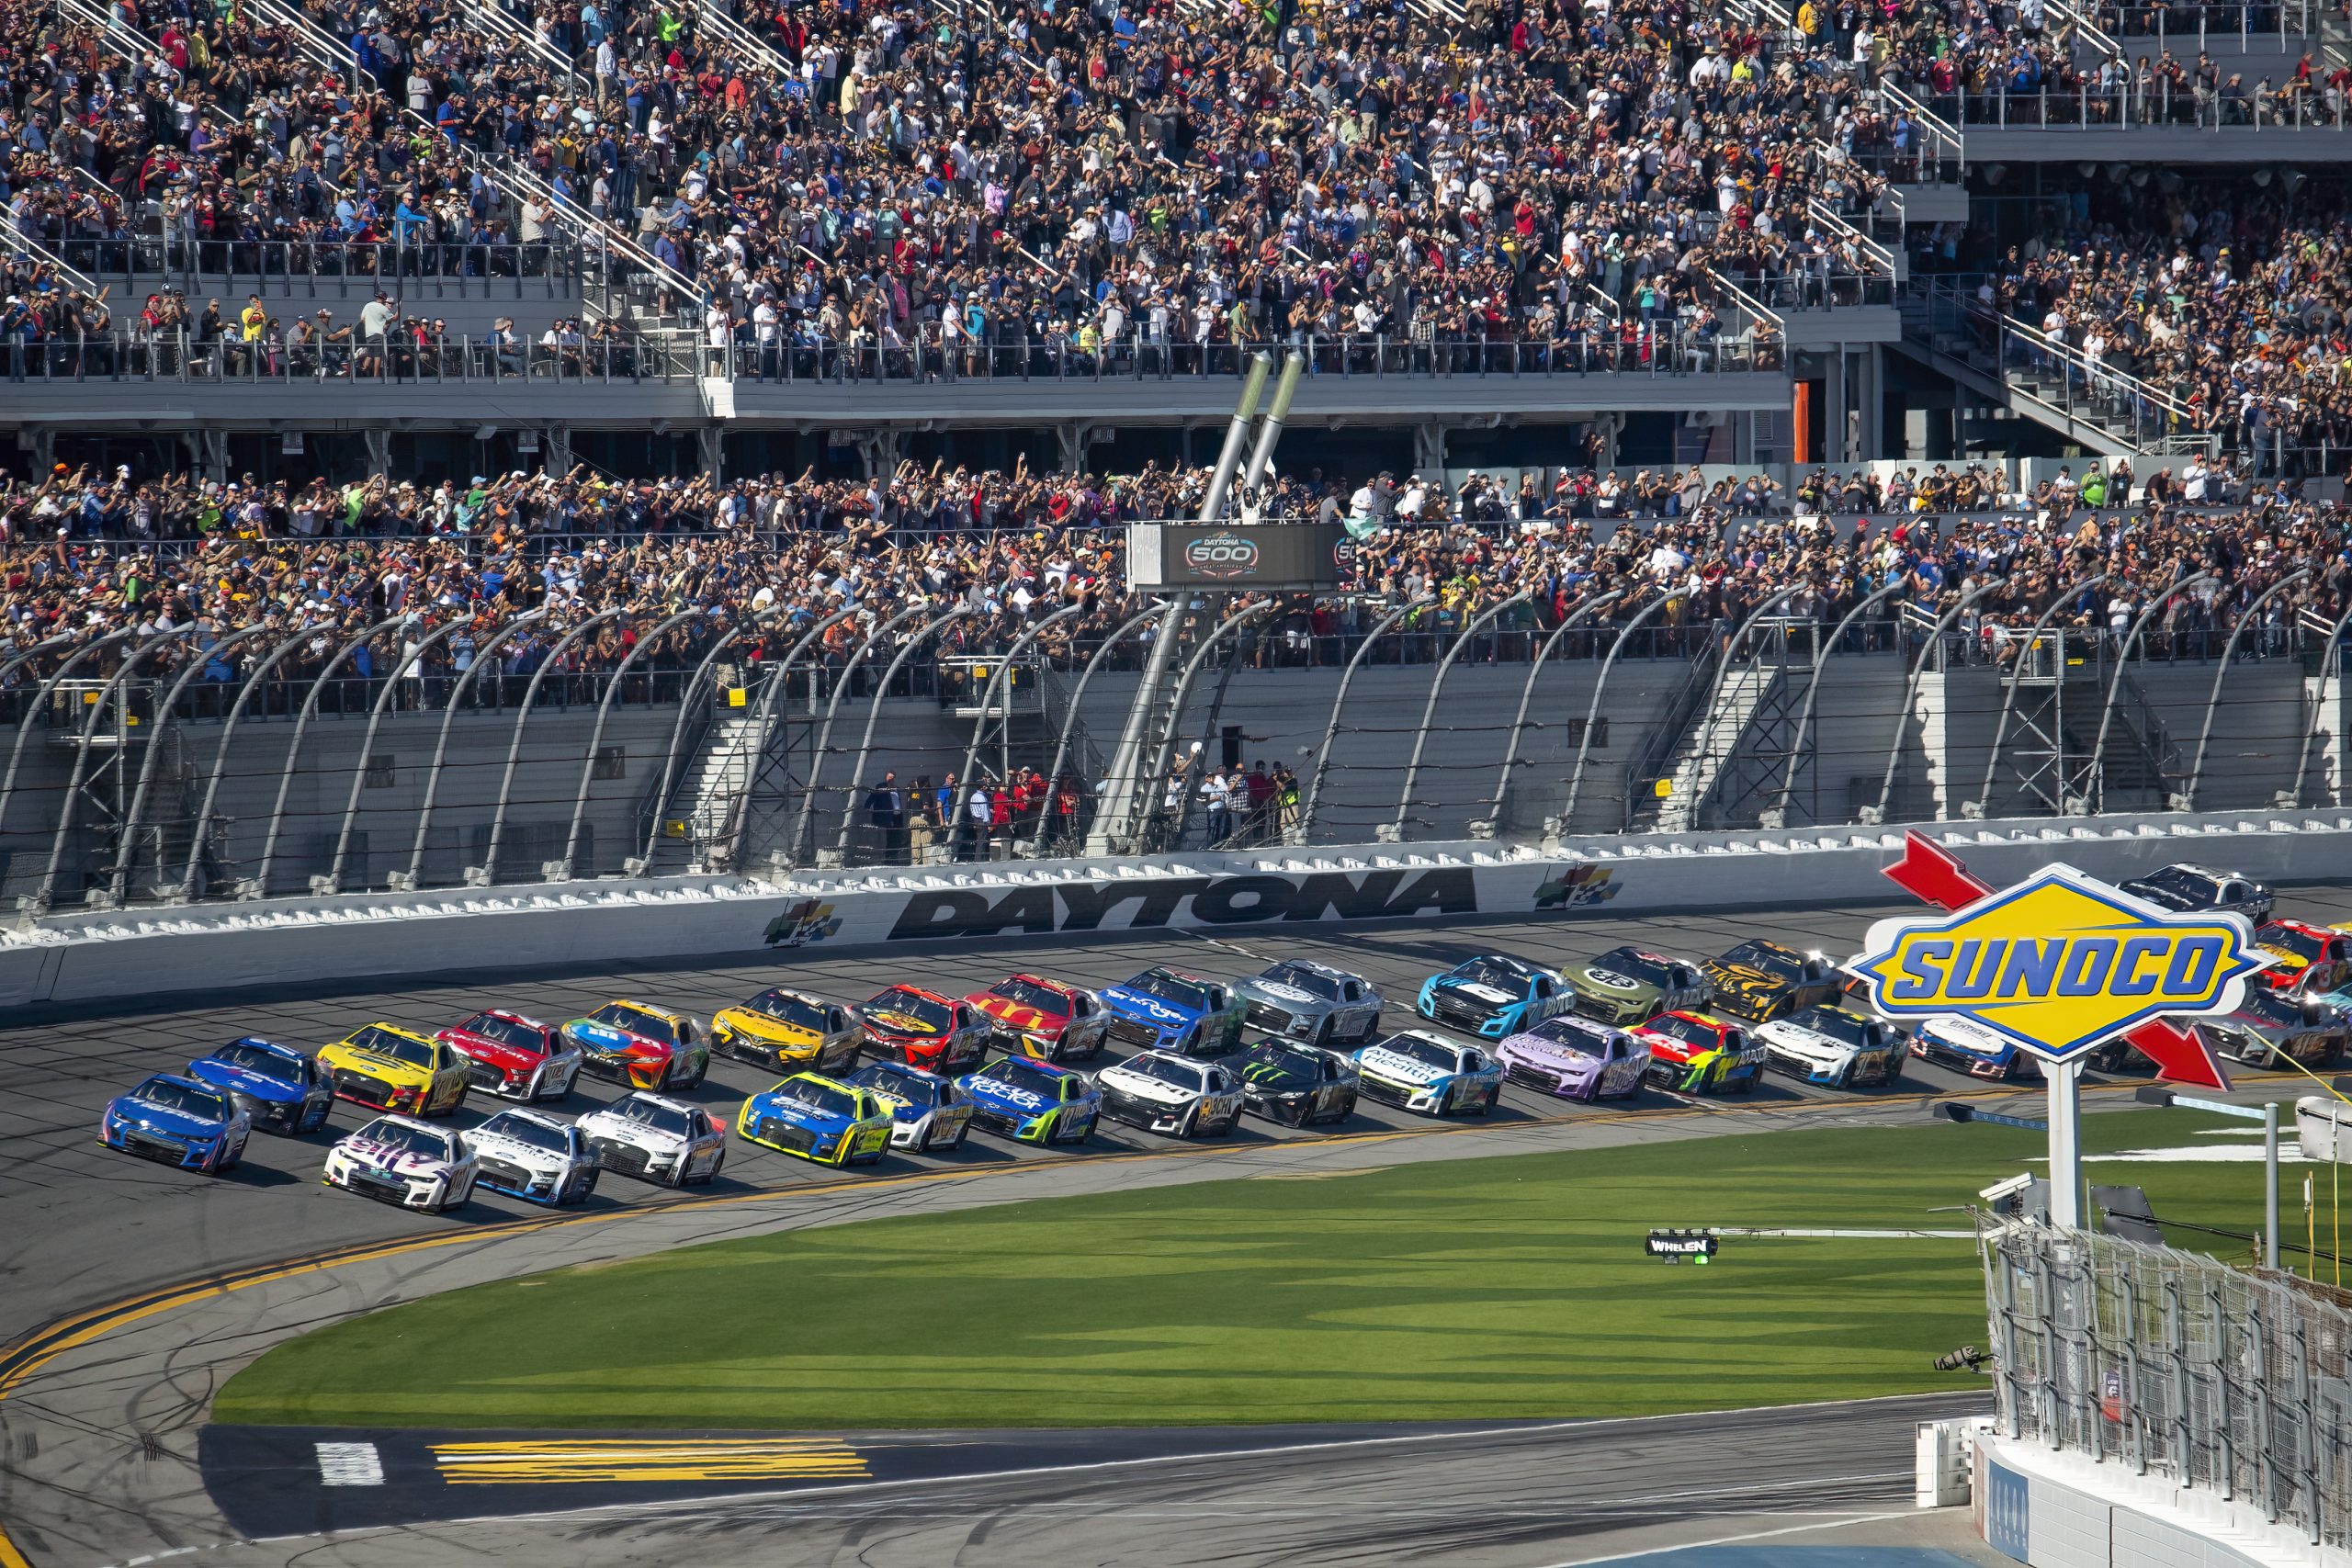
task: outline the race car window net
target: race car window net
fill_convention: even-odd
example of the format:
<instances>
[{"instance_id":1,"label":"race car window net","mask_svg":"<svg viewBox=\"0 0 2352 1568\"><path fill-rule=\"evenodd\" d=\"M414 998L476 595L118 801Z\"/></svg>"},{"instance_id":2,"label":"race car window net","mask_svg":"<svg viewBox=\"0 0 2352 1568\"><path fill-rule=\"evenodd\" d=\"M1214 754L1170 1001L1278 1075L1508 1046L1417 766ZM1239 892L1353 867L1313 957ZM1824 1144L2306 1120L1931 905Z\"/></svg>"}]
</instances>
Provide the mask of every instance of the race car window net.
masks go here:
<instances>
[{"instance_id":1,"label":"race car window net","mask_svg":"<svg viewBox=\"0 0 2352 1568\"><path fill-rule=\"evenodd\" d=\"M775 1090L776 1098L796 1102L827 1114L854 1120L860 1115L856 1097L830 1087L806 1079L792 1079L784 1083Z\"/></svg>"},{"instance_id":2,"label":"race car window net","mask_svg":"<svg viewBox=\"0 0 2352 1568\"><path fill-rule=\"evenodd\" d=\"M435 1065L435 1054L428 1043L410 1038L373 1024L364 1027L348 1038L346 1043L352 1047L389 1057L409 1066L430 1071Z\"/></svg>"},{"instance_id":3,"label":"race car window net","mask_svg":"<svg viewBox=\"0 0 2352 1568\"><path fill-rule=\"evenodd\" d=\"M1198 1089L1203 1080L1200 1069L1182 1063L1162 1058L1136 1057L1125 1064L1129 1070L1182 1089Z\"/></svg>"},{"instance_id":4,"label":"race car window net","mask_svg":"<svg viewBox=\"0 0 2352 1568\"><path fill-rule=\"evenodd\" d=\"M1630 947L1622 947L1603 955L1590 967L1610 971L1657 987L1669 987L1675 983L1670 966Z\"/></svg>"},{"instance_id":5,"label":"race car window net","mask_svg":"<svg viewBox=\"0 0 2352 1568\"><path fill-rule=\"evenodd\" d=\"M1206 1011L1209 1005L1206 993L1203 987L1177 979L1159 971L1148 971L1126 982L1125 988L1193 1010Z\"/></svg>"},{"instance_id":6,"label":"race car window net","mask_svg":"<svg viewBox=\"0 0 2352 1568\"><path fill-rule=\"evenodd\" d=\"M388 1120L380 1119L368 1124L354 1137L382 1145L396 1151L432 1159L448 1159L454 1154L446 1136L425 1129L404 1126Z\"/></svg>"},{"instance_id":7,"label":"race car window net","mask_svg":"<svg viewBox=\"0 0 2352 1568\"><path fill-rule=\"evenodd\" d=\"M1013 1001L1050 1014L1062 1015L1071 1011L1071 1000L1069 997L1034 983L1017 978L1008 978L991 988L990 995Z\"/></svg>"},{"instance_id":8,"label":"race car window net","mask_svg":"<svg viewBox=\"0 0 2352 1568\"><path fill-rule=\"evenodd\" d=\"M1333 1000L1340 998L1339 986L1328 977L1295 964L1277 964L1265 970L1261 976L1262 980L1296 987L1323 999Z\"/></svg>"},{"instance_id":9,"label":"race car window net","mask_svg":"<svg viewBox=\"0 0 2352 1568\"><path fill-rule=\"evenodd\" d=\"M542 1048L542 1036L537 1031L509 1021L484 1013L475 1015L458 1027L500 1045L536 1052Z\"/></svg>"},{"instance_id":10,"label":"race car window net","mask_svg":"<svg viewBox=\"0 0 2352 1568\"><path fill-rule=\"evenodd\" d=\"M592 1021L608 1024L662 1043L676 1043L675 1031L671 1021L649 1011L609 1003L588 1015Z\"/></svg>"},{"instance_id":11,"label":"race car window net","mask_svg":"<svg viewBox=\"0 0 2352 1568\"><path fill-rule=\"evenodd\" d=\"M680 1137L690 1136L690 1119L684 1112L670 1109L641 1099L630 1098L618 1102L611 1108L612 1111L625 1120Z\"/></svg>"},{"instance_id":12,"label":"race car window net","mask_svg":"<svg viewBox=\"0 0 2352 1568\"><path fill-rule=\"evenodd\" d=\"M786 992L773 989L757 996L745 1005L747 1010L783 1022L791 1027L820 1033L828 1032L829 1024L825 1009Z\"/></svg>"},{"instance_id":13,"label":"race car window net","mask_svg":"<svg viewBox=\"0 0 2352 1568\"><path fill-rule=\"evenodd\" d=\"M919 1027L918 1032L932 1034L944 1034L953 1026L954 1015L952 1009L901 988L893 988L878 995L865 1005L868 1015L885 1015L908 1020Z\"/></svg>"},{"instance_id":14,"label":"race car window net","mask_svg":"<svg viewBox=\"0 0 2352 1568\"><path fill-rule=\"evenodd\" d=\"M240 1043L225 1046L212 1053L212 1059L230 1066L252 1071L266 1077L300 1080L300 1068L299 1063L266 1050Z\"/></svg>"},{"instance_id":15,"label":"race car window net","mask_svg":"<svg viewBox=\"0 0 2352 1568\"><path fill-rule=\"evenodd\" d=\"M160 1078L151 1078L133 1092L133 1098L151 1106L224 1122L232 1113L227 1100L220 1095Z\"/></svg>"},{"instance_id":16,"label":"race car window net","mask_svg":"<svg viewBox=\"0 0 2352 1568\"><path fill-rule=\"evenodd\" d=\"M507 1137L529 1146L559 1154L569 1154L570 1146L565 1132L510 1111L501 1111L477 1129L481 1135Z\"/></svg>"}]
</instances>

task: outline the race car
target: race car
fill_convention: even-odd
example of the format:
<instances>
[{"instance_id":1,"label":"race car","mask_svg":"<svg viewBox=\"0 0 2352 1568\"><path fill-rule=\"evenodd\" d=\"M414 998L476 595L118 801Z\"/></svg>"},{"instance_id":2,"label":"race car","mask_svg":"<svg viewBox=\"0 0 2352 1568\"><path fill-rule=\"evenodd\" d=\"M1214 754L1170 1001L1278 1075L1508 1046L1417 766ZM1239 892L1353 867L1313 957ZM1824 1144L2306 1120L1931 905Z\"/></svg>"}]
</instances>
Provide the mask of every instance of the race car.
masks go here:
<instances>
[{"instance_id":1,"label":"race car","mask_svg":"<svg viewBox=\"0 0 2352 1568\"><path fill-rule=\"evenodd\" d=\"M1420 1017L1486 1038L1498 1039L1522 1032L1542 1020L1568 1010L1574 998L1557 974L1510 955L1492 953L1474 956L1424 981L1417 996L1416 1011Z\"/></svg>"},{"instance_id":2,"label":"race car","mask_svg":"<svg viewBox=\"0 0 2352 1568\"><path fill-rule=\"evenodd\" d=\"M384 1202L436 1213L466 1204L478 1179L479 1166L464 1137L403 1115L379 1116L329 1149L322 1183Z\"/></svg>"},{"instance_id":3,"label":"race car","mask_svg":"<svg viewBox=\"0 0 2352 1568\"><path fill-rule=\"evenodd\" d=\"M1871 1084L1893 1084L1899 1078L1905 1050L1902 1035L1886 1021L1836 1007L1821 1006L1759 1025L1756 1036L1764 1048L1766 1066L1810 1082L1848 1089Z\"/></svg>"},{"instance_id":4,"label":"race car","mask_svg":"<svg viewBox=\"0 0 2352 1568\"><path fill-rule=\"evenodd\" d=\"M1711 991L1700 967L1695 963L1629 945L1615 948L1590 963L1568 968L1563 976L1575 994L1574 1010L1604 1024L1628 1028L1662 1012L1706 1008Z\"/></svg>"},{"instance_id":5,"label":"race car","mask_svg":"<svg viewBox=\"0 0 2352 1568\"><path fill-rule=\"evenodd\" d=\"M250 1036L237 1040L187 1064L186 1076L227 1093L237 1108L246 1112L254 1129L292 1136L311 1132L326 1124L334 1096L328 1076L309 1055L294 1048Z\"/></svg>"},{"instance_id":6,"label":"race car","mask_svg":"<svg viewBox=\"0 0 2352 1568\"><path fill-rule=\"evenodd\" d=\"M583 1069L591 1076L635 1089L662 1091L695 1087L706 1078L709 1059L709 1044L698 1038L693 1019L683 1013L618 998L562 1025L562 1037L583 1051Z\"/></svg>"},{"instance_id":7,"label":"race car","mask_svg":"<svg viewBox=\"0 0 2352 1568\"><path fill-rule=\"evenodd\" d=\"M336 1097L368 1108L427 1117L453 1114L465 1105L469 1087L469 1060L447 1044L407 1030L379 1022L366 1025L317 1053L317 1065L328 1072Z\"/></svg>"},{"instance_id":8,"label":"race car","mask_svg":"<svg viewBox=\"0 0 2352 1568\"><path fill-rule=\"evenodd\" d=\"M1922 1021L1910 1036L1908 1053L1915 1058L1953 1067L1973 1077L1998 1081L2041 1078L2039 1062L2004 1036L1963 1018L1941 1017Z\"/></svg>"},{"instance_id":9,"label":"race car","mask_svg":"<svg viewBox=\"0 0 2352 1568\"><path fill-rule=\"evenodd\" d=\"M918 1153L957 1149L962 1145L974 1110L970 1103L957 1093L955 1083L936 1075L899 1064L871 1063L841 1081L874 1093L892 1116L891 1147Z\"/></svg>"},{"instance_id":10,"label":"race car","mask_svg":"<svg viewBox=\"0 0 2352 1568\"><path fill-rule=\"evenodd\" d=\"M102 1114L98 1141L107 1147L165 1165L220 1175L239 1163L251 1131L251 1117L224 1090L192 1077L160 1073L148 1077L128 1093L110 1101Z\"/></svg>"},{"instance_id":11,"label":"race car","mask_svg":"<svg viewBox=\"0 0 2352 1568\"><path fill-rule=\"evenodd\" d=\"M498 1111L464 1136L478 1165L477 1185L543 1205L560 1206L584 1202L595 1189L600 1172L597 1154L576 1125L534 1110L506 1109Z\"/></svg>"},{"instance_id":12,"label":"race car","mask_svg":"<svg viewBox=\"0 0 2352 1568\"><path fill-rule=\"evenodd\" d=\"M1834 1000L1839 992L1839 980L1829 959L1818 953L1804 953L1767 940L1756 939L1740 943L1721 955L1704 961L1701 969L1713 992L1712 1010L1760 1022Z\"/></svg>"},{"instance_id":13,"label":"race car","mask_svg":"<svg viewBox=\"0 0 2352 1568\"><path fill-rule=\"evenodd\" d=\"M1103 1070L1096 1078L1102 1117L1178 1138L1227 1136L1240 1119L1244 1098L1238 1080L1217 1063L1192 1060L1167 1053L1144 1051Z\"/></svg>"},{"instance_id":14,"label":"race car","mask_svg":"<svg viewBox=\"0 0 2352 1568\"><path fill-rule=\"evenodd\" d=\"M567 1098L583 1066L583 1051L559 1030L537 1020L503 1010L483 1010L440 1032L435 1037L466 1057L470 1084L500 1097L529 1102Z\"/></svg>"},{"instance_id":15,"label":"race car","mask_svg":"<svg viewBox=\"0 0 2352 1568\"><path fill-rule=\"evenodd\" d=\"M806 1071L836 1077L856 1066L863 1037L848 1007L782 987L772 987L713 1015L709 1040L713 1051L763 1068L789 1073Z\"/></svg>"},{"instance_id":16,"label":"race car","mask_svg":"<svg viewBox=\"0 0 2352 1568\"><path fill-rule=\"evenodd\" d=\"M1302 1127L1323 1122L1342 1122L1353 1113L1358 1095L1359 1074L1352 1058L1337 1051L1293 1043L1266 1041L1220 1059L1220 1064L1239 1081L1245 1111L1277 1123Z\"/></svg>"},{"instance_id":17,"label":"race car","mask_svg":"<svg viewBox=\"0 0 2352 1568\"><path fill-rule=\"evenodd\" d=\"M1641 1089L1650 1063L1647 1050L1625 1032L1573 1014L1546 1019L1500 1043L1495 1056L1510 1080L1548 1095L1588 1101L1632 1096Z\"/></svg>"},{"instance_id":18,"label":"race car","mask_svg":"<svg viewBox=\"0 0 2352 1568\"><path fill-rule=\"evenodd\" d=\"M2334 1065L2341 1058L2346 1041L2346 1015L2318 998L2298 997L2251 987L2238 1010L2225 1016L2198 1020L2195 1024L2217 1053L2249 1066L2271 1065L2275 1056L2285 1056L2307 1066Z\"/></svg>"},{"instance_id":19,"label":"race car","mask_svg":"<svg viewBox=\"0 0 2352 1568\"><path fill-rule=\"evenodd\" d=\"M1763 1070L1762 1053L1743 1023L1711 1013L1687 1010L1662 1014L1633 1031L1634 1040L1648 1051L1647 1079L1662 1088L1690 1095L1753 1093Z\"/></svg>"},{"instance_id":20,"label":"race car","mask_svg":"<svg viewBox=\"0 0 2352 1568\"><path fill-rule=\"evenodd\" d=\"M1499 1098L1504 1071L1499 1064L1481 1047L1453 1043L1423 1032L1407 1030L1354 1052L1361 1095L1413 1111L1437 1116L1471 1111L1487 1114Z\"/></svg>"},{"instance_id":21,"label":"race car","mask_svg":"<svg viewBox=\"0 0 2352 1568\"><path fill-rule=\"evenodd\" d=\"M2276 960L2270 966L2256 972L2253 978L2275 990L2295 994L2323 996L2336 991L2352 979L2352 933L2299 921L2273 920L2256 929L2254 941Z\"/></svg>"},{"instance_id":22,"label":"race car","mask_svg":"<svg viewBox=\"0 0 2352 1568\"><path fill-rule=\"evenodd\" d=\"M945 1076L957 1069L982 1062L996 1025L973 1007L912 986L898 985L883 990L852 1010L861 1031L863 1054Z\"/></svg>"},{"instance_id":23,"label":"race car","mask_svg":"<svg viewBox=\"0 0 2352 1568\"><path fill-rule=\"evenodd\" d=\"M2178 911L2212 910L2244 915L2256 926L2271 919L2276 897L2269 887L2240 873L2215 870L2187 863L2175 863L2145 876L2120 883L2121 890L2165 909Z\"/></svg>"},{"instance_id":24,"label":"race car","mask_svg":"<svg viewBox=\"0 0 2352 1568\"><path fill-rule=\"evenodd\" d=\"M819 1163L842 1168L859 1163L878 1164L890 1145L893 1118L878 1096L865 1089L810 1073L796 1074L747 1099L736 1124L736 1135L749 1142Z\"/></svg>"},{"instance_id":25,"label":"race car","mask_svg":"<svg viewBox=\"0 0 2352 1568\"><path fill-rule=\"evenodd\" d=\"M1085 1073L1047 1064L1008 1056L956 1081L956 1092L973 1104L971 1125L993 1134L1038 1145L1084 1142L1101 1113L1101 1096Z\"/></svg>"},{"instance_id":26,"label":"race car","mask_svg":"<svg viewBox=\"0 0 2352 1568\"><path fill-rule=\"evenodd\" d=\"M590 1143L601 1168L675 1188L712 1182L725 1163L726 1124L694 1105L639 1090L580 1118L575 1125Z\"/></svg>"},{"instance_id":27,"label":"race car","mask_svg":"<svg viewBox=\"0 0 2352 1568\"><path fill-rule=\"evenodd\" d=\"M1278 962L1236 986L1249 1028L1280 1038L1300 1040L1325 1046L1378 1039L1384 1001L1381 992L1362 976L1317 963L1298 960Z\"/></svg>"},{"instance_id":28,"label":"race car","mask_svg":"<svg viewBox=\"0 0 2352 1568\"><path fill-rule=\"evenodd\" d=\"M1233 987L1195 975L1155 966L1098 994L1108 1011L1107 1039L1133 1048L1170 1050L1191 1057L1216 1057L1230 1053L1239 1044L1244 1022L1244 1003Z\"/></svg>"},{"instance_id":29,"label":"race car","mask_svg":"<svg viewBox=\"0 0 2352 1568\"><path fill-rule=\"evenodd\" d=\"M1107 1008L1090 991L1027 974L1014 974L986 990L971 992L963 1000L992 1021L992 1047L1000 1052L1058 1063L1096 1057L1102 1050L1110 1017Z\"/></svg>"}]
</instances>

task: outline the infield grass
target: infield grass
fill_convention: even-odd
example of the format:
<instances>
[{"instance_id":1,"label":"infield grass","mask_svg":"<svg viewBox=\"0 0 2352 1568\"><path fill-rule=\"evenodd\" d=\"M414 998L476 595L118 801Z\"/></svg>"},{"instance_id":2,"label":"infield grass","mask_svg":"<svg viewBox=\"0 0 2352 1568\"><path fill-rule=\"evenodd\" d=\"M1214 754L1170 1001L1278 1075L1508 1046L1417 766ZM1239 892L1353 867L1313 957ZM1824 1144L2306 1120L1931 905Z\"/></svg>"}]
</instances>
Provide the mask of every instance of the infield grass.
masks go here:
<instances>
[{"instance_id":1,"label":"infield grass","mask_svg":"<svg viewBox=\"0 0 2352 1568\"><path fill-rule=\"evenodd\" d=\"M1967 1228L1960 1205L2041 1151L2039 1133L1937 1124L1713 1138L1638 1147L1418 1164L1326 1179L1232 1180L781 1233L458 1291L329 1327L274 1348L230 1382L214 1406L220 1421L360 1426L842 1428L1463 1419L1636 1415L1982 1386L1930 1369L1930 1358L1986 1336L1974 1245L1960 1240L1726 1239L1714 1264L1668 1266L1642 1254L1650 1225ZM2092 1181L2144 1185L2161 1217L2251 1231L2261 1214L2260 1164L2092 1164ZM2248 1142L2199 1131L2244 1125L2173 1111L2087 1116L2086 1148L2207 1147ZM2247 1244L2180 1232L2181 1244L2243 1261ZM2290 1170L2286 1201L2300 1240L2299 1172ZM2320 1247L2328 1247L2327 1182L2321 1180Z\"/></svg>"}]
</instances>

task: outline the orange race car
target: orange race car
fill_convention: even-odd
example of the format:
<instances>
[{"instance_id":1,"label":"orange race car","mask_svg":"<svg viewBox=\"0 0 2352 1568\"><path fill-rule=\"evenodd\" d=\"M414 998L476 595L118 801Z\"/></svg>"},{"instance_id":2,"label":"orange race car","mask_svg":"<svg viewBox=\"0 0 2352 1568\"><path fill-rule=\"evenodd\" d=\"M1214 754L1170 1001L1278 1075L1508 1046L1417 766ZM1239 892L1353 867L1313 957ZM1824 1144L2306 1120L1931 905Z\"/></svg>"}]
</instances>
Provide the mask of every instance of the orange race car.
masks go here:
<instances>
[{"instance_id":1,"label":"orange race car","mask_svg":"<svg viewBox=\"0 0 2352 1568\"><path fill-rule=\"evenodd\" d=\"M1011 1055L1058 1063L1095 1057L1102 1049L1110 1017L1105 1005L1089 990L1028 974L1014 974L988 989L970 993L963 999L992 1022L995 1048Z\"/></svg>"},{"instance_id":2,"label":"orange race car","mask_svg":"<svg viewBox=\"0 0 2352 1568\"><path fill-rule=\"evenodd\" d=\"M2261 925L2255 933L2256 942L2277 961L2255 976L2273 989L2301 995L2317 995L2337 990L2352 980L2352 935L2326 927L2291 920L2274 920Z\"/></svg>"}]
</instances>

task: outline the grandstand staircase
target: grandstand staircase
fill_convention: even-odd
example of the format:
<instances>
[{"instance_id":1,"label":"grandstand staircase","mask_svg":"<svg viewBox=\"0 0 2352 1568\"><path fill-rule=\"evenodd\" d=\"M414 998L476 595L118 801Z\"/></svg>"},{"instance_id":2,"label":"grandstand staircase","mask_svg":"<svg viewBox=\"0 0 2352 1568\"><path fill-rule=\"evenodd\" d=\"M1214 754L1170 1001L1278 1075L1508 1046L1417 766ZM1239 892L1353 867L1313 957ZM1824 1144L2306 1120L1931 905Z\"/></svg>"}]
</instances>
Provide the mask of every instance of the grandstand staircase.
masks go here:
<instances>
[{"instance_id":1,"label":"grandstand staircase","mask_svg":"<svg viewBox=\"0 0 2352 1568\"><path fill-rule=\"evenodd\" d=\"M752 868L785 847L780 840L788 804L797 798L814 729L805 715L795 715L789 692L775 692L772 714L766 705L776 671L762 668L744 680L741 667L721 666L707 693L694 694L665 798L659 777L639 807L640 845L650 840L651 850L636 871L644 875Z\"/></svg>"},{"instance_id":2,"label":"grandstand staircase","mask_svg":"<svg viewBox=\"0 0 2352 1568\"><path fill-rule=\"evenodd\" d=\"M1718 781L1782 672L1778 665L1751 660L1725 668L1698 723L1686 734L1670 755L1663 778L1670 793L1652 798L1652 807L1642 813L1652 829L1675 833L1698 828L1701 805L1714 792Z\"/></svg>"},{"instance_id":3,"label":"grandstand staircase","mask_svg":"<svg viewBox=\"0 0 2352 1568\"><path fill-rule=\"evenodd\" d=\"M1216 624L1212 600L1186 594L1171 600L1161 621L1127 721L1106 770L1086 848L1089 854L1134 852L1160 808L1163 781L1175 758L1182 702L1182 673L1184 665Z\"/></svg>"}]
</instances>

